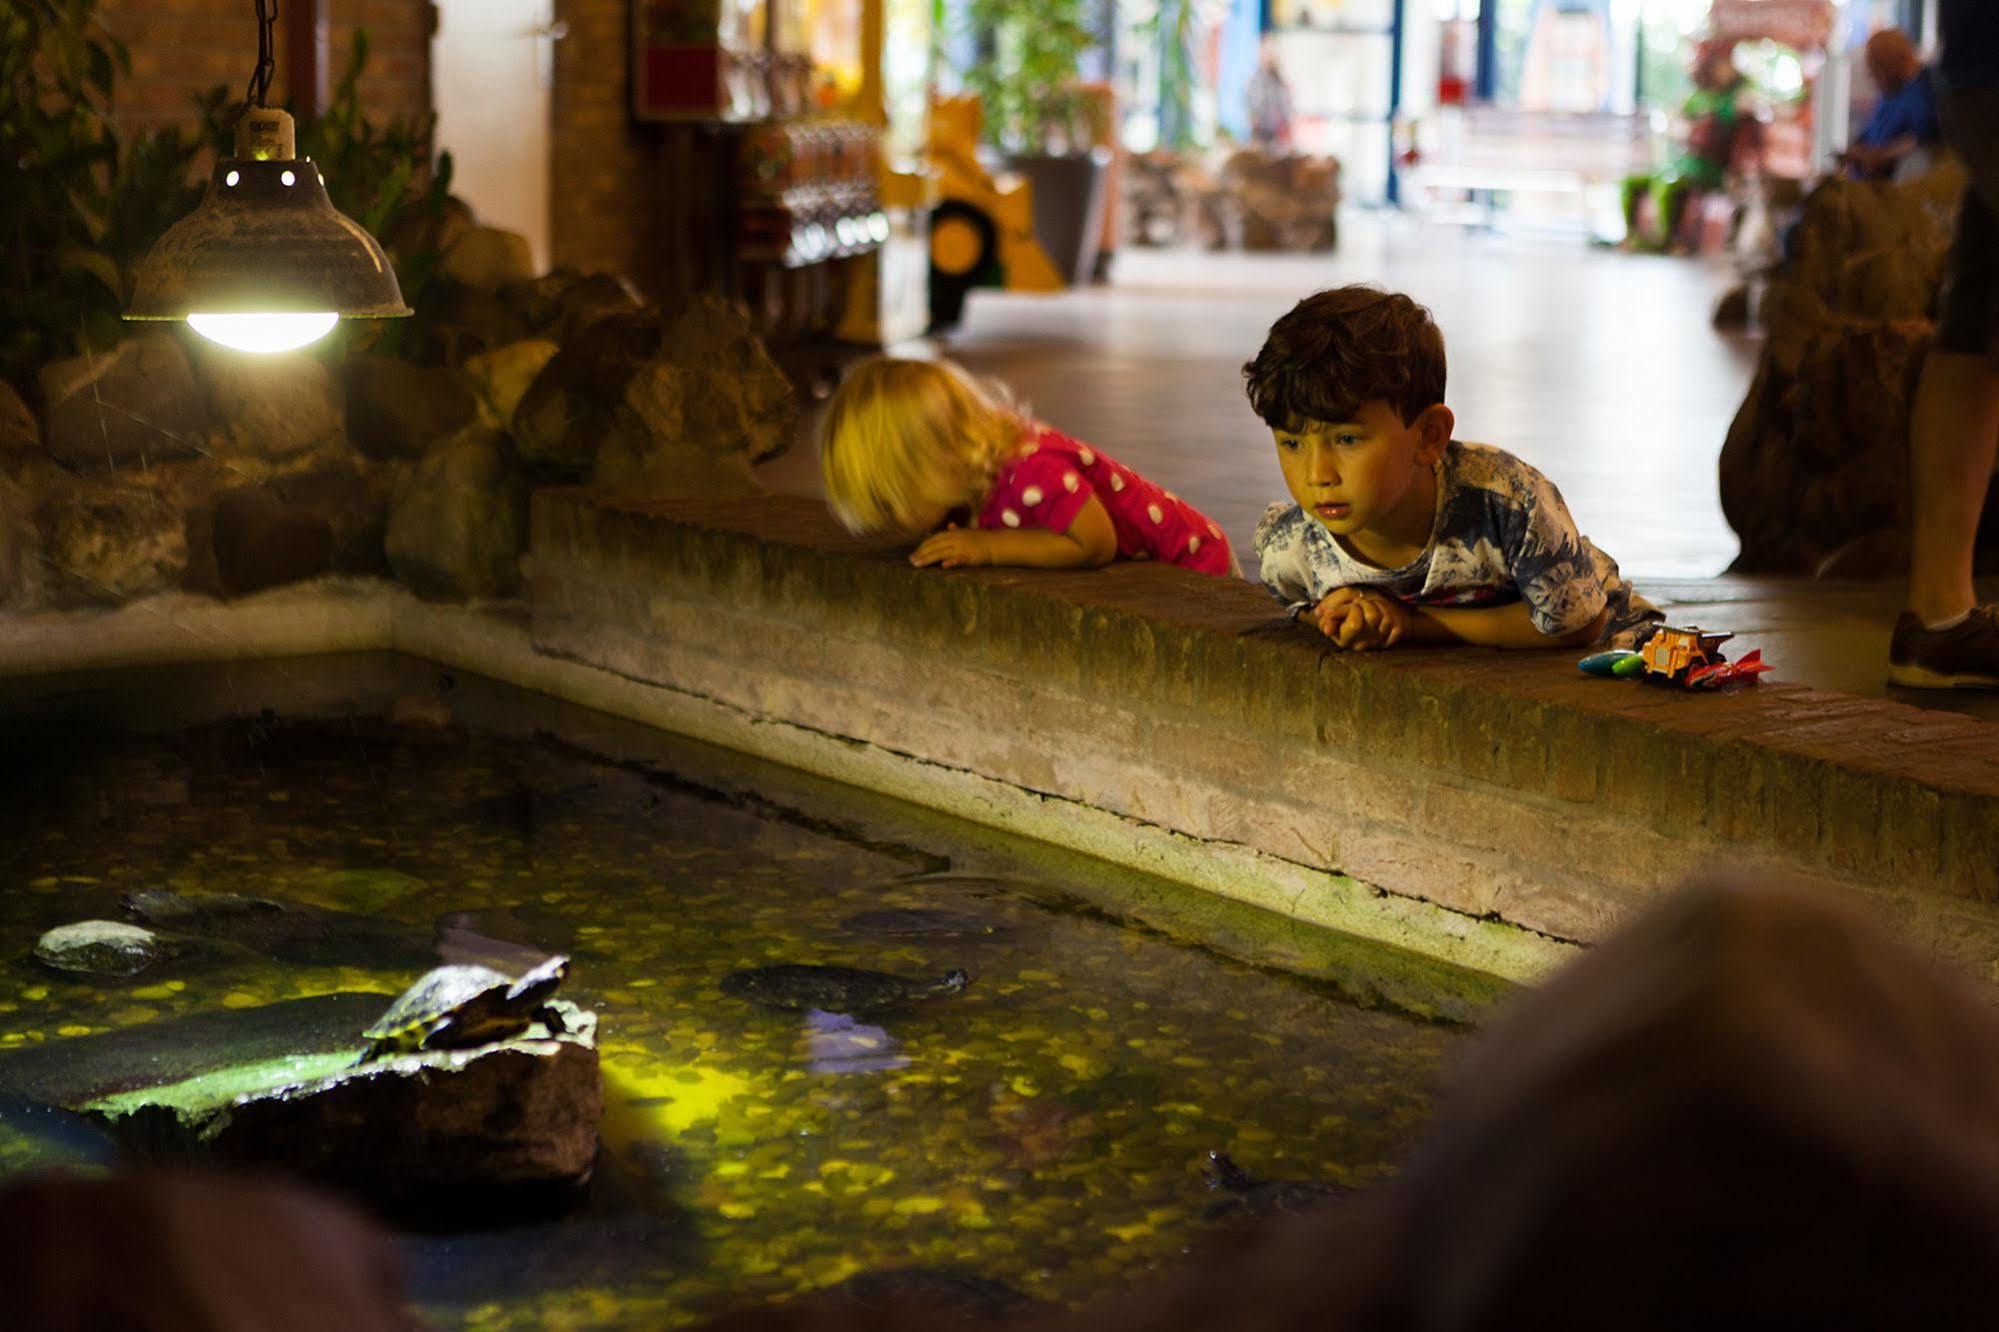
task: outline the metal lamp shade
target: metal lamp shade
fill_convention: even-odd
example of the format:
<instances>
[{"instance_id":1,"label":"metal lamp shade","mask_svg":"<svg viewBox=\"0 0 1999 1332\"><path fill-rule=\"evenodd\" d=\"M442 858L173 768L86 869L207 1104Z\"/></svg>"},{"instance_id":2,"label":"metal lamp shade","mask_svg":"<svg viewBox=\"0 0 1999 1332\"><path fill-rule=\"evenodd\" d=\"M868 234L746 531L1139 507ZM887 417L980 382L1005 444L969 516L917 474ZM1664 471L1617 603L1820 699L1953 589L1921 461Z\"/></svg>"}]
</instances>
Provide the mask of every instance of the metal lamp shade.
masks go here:
<instances>
[{"instance_id":1,"label":"metal lamp shade","mask_svg":"<svg viewBox=\"0 0 1999 1332\"><path fill-rule=\"evenodd\" d=\"M136 270L134 296L124 317L135 320L184 320L191 314L330 312L344 318L390 318L410 315L387 255L366 230L332 207L317 167L307 158L264 160L238 157L217 162L201 205L167 231Z\"/></svg>"}]
</instances>

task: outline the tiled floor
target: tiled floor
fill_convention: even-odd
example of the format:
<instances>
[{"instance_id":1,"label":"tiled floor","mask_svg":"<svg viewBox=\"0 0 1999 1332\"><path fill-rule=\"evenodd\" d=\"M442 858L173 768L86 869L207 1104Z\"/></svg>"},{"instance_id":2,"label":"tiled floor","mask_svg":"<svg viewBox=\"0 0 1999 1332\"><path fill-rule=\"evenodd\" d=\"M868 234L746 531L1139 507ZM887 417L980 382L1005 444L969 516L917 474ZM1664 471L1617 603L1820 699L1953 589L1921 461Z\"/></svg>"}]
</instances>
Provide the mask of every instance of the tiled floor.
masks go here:
<instances>
[{"instance_id":1,"label":"tiled floor","mask_svg":"<svg viewBox=\"0 0 1999 1332\"><path fill-rule=\"evenodd\" d=\"M1719 509L1717 454L1753 371L1757 343L1712 331L1708 310L1731 276L1721 264L1590 249L1573 240L1510 237L1363 213L1345 220L1341 250L1330 256L1249 256L1133 251L1120 255L1111 285L1042 297L980 291L944 351L977 370L1006 379L1051 424L1109 451L1195 503L1224 525L1253 577L1249 535L1267 503L1284 495L1268 433L1246 407L1239 374L1272 320L1305 293L1346 282L1368 282L1406 291L1433 309L1452 356L1448 400L1458 415L1460 438L1502 444L1554 479L1582 529L1679 618L1739 631L1779 664L1781 676L1847 692L1883 693L1880 667L1899 589L1891 585L1824 585L1792 580L1693 581L1719 575L1738 549ZM772 466L766 480L776 488L810 493L817 485L809 443ZM1898 694L1907 701L1999 717L1999 698Z\"/></svg>"}]
</instances>

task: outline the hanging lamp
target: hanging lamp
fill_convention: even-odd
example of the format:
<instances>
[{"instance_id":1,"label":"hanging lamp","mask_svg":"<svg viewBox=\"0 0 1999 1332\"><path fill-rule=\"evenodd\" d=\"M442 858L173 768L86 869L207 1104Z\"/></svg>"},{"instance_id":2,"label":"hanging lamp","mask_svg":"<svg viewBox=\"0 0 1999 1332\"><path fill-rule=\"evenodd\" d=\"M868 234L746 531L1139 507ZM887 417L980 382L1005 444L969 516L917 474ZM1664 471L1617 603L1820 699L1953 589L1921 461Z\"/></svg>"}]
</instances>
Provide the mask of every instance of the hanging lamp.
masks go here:
<instances>
[{"instance_id":1,"label":"hanging lamp","mask_svg":"<svg viewBox=\"0 0 1999 1332\"><path fill-rule=\"evenodd\" d=\"M272 75L276 0L254 0L259 26L259 61L236 132L236 156L217 161L199 207L166 231L138 267L126 320L185 321L201 336L238 350L263 353L294 350L325 336L340 318L389 318L410 316L388 257L366 230L333 207L316 164L296 155L294 119L266 103Z\"/></svg>"}]
</instances>

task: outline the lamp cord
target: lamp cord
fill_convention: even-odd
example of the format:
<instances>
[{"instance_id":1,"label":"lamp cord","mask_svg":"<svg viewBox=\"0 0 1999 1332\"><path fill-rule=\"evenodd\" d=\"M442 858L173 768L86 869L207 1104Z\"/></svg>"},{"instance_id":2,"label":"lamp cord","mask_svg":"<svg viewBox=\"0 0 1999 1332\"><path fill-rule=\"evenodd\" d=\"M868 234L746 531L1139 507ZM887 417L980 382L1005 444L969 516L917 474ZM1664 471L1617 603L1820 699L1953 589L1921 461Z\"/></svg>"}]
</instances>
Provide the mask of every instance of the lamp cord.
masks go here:
<instances>
[{"instance_id":1,"label":"lamp cord","mask_svg":"<svg viewBox=\"0 0 1999 1332\"><path fill-rule=\"evenodd\" d=\"M274 47L274 33L277 14L277 0L254 0L258 23L259 59L246 93L246 102L258 108L265 107L275 68Z\"/></svg>"}]
</instances>

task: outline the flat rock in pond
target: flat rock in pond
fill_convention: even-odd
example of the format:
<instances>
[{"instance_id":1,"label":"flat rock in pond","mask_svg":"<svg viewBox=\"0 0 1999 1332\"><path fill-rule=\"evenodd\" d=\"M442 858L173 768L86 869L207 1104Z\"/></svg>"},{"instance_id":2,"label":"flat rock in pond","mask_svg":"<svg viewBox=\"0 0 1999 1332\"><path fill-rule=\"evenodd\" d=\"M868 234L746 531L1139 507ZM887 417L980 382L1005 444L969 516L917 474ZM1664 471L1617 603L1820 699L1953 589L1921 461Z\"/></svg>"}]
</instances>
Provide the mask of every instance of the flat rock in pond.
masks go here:
<instances>
[{"instance_id":1,"label":"flat rock in pond","mask_svg":"<svg viewBox=\"0 0 1999 1332\"><path fill-rule=\"evenodd\" d=\"M54 1040L0 1052L0 1092L51 1105L73 1106L121 1091L179 1081L228 1065L254 1063L293 1054L343 1053L350 1059L360 1051L360 1033L381 1013L394 996L386 993L343 992L242 1009L221 1009L77 1038Z\"/></svg>"},{"instance_id":2,"label":"flat rock in pond","mask_svg":"<svg viewBox=\"0 0 1999 1332\"><path fill-rule=\"evenodd\" d=\"M104 1122L121 1142L142 1155L169 1158L193 1157L230 1166L280 1170L308 1178L400 1215L500 1218L515 1206L538 1209L566 1197L588 1180L595 1157L602 1098L594 1014L555 999L566 1030L553 1036L537 1025L518 1037L470 1049L422 1051L356 1064L358 1035L342 1050L228 1065L194 1077L103 1097L79 1107Z\"/></svg>"},{"instance_id":3,"label":"flat rock in pond","mask_svg":"<svg viewBox=\"0 0 1999 1332\"><path fill-rule=\"evenodd\" d=\"M148 929L123 922L87 920L56 927L42 934L33 951L34 960L55 971L89 977L123 979L133 977L170 961L184 953L184 945Z\"/></svg>"}]
</instances>

